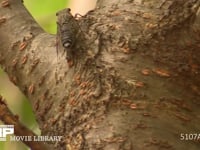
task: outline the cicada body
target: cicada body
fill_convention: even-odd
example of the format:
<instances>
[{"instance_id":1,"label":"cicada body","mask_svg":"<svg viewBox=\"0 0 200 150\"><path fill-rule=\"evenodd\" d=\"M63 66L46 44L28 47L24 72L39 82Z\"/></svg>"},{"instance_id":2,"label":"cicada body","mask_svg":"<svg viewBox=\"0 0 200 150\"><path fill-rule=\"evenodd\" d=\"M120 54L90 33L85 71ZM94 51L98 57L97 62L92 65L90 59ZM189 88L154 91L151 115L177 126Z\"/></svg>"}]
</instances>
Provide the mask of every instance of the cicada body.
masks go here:
<instances>
[{"instance_id":1,"label":"cicada body","mask_svg":"<svg viewBox=\"0 0 200 150\"><path fill-rule=\"evenodd\" d=\"M67 59L71 59L71 58L73 55L74 51L73 47L74 47L77 36L79 30L79 26L77 21L72 15L69 8L62 10L56 13L57 17L57 52L61 50L59 49L64 49L64 50L67 54Z\"/></svg>"}]
</instances>

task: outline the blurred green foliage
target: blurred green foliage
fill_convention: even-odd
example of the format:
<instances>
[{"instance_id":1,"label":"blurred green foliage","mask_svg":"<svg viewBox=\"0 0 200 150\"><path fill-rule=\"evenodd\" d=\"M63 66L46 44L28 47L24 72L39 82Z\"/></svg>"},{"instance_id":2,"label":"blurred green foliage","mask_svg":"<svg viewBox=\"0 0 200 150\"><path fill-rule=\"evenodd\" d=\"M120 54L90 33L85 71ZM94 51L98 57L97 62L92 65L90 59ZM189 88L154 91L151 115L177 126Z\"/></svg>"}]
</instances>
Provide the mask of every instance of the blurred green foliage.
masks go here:
<instances>
[{"instance_id":1,"label":"blurred green foliage","mask_svg":"<svg viewBox=\"0 0 200 150\"><path fill-rule=\"evenodd\" d=\"M40 132L35 119L31 106L29 102L23 94L19 92L18 88L13 85L9 80L5 73L0 68L0 93L7 101L7 103L9 107L13 113L19 115L19 118L22 123L37 134L40 134ZM25 6L41 27L46 31L52 34L56 33L56 12L62 9L66 8L67 4L68 4L68 0L50 0L52 1L46 0L24 0L24 4ZM12 142L8 141L6 142L0 142L0 150L10 150L8 149L17 150L27 150L28 148L23 144L19 142ZM2 124L1 121L0 124Z\"/></svg>"},{"instance_id":2,"label":"blurred green foliage","mask_svg":"<svg viewBox=\"0 0 200 150\"><path fill-rule=\"evenodd\" d=\"M67 6L68 2L68 0L50 0L52 1L46 0L24 0L24 4L35 19L45 30L46 31L50 33L56 33L56 15L55 15L57 11L63 9Z\"/></svg>"}]
</instances>

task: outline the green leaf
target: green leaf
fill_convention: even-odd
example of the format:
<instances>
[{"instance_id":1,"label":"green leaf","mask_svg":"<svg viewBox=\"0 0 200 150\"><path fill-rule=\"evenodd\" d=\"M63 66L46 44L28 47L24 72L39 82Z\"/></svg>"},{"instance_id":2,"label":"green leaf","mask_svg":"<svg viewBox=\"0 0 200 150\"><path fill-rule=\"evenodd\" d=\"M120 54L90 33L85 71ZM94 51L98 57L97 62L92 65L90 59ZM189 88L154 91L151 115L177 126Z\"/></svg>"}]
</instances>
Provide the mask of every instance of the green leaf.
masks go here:
<instances>
[{"instance_id":1,"label":"green leaf","mask_svg":"<svg viewBox=\"0 0 200 150\"><path fill-rule=\"evenodd\" d=\"M51 0L53 1L45 0L24 0L24 3L26 7L38 23L40 25L45 29L43 30L45 30L50 33L56 33L56 12L62 9L66 8L68 0Z\"/></svg>"}]
</instances>

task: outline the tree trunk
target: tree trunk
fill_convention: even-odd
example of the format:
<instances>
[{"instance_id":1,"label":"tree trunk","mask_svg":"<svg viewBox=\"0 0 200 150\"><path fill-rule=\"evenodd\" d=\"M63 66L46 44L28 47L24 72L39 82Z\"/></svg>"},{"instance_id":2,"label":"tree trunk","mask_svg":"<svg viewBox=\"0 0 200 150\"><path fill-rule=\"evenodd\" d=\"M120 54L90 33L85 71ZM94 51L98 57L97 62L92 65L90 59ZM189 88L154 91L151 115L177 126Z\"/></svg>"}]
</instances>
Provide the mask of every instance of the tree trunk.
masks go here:
<instances>
[{"instance_id":1,"label":"tree trunk","mask_svg":"<svg viewBox=\"0 0 200 150\"><path fill-rule=\"evenodd\" d=\"M52 143L55 149L82 150L158 150L164 149L175 150L198 150L200 146L199 142L200 138L200 108L200 54L199 50L200 46L200 0L194 0L109 0L99 0L95 9L89 12L78 20L79 30L78 36L74 36L75 44L69 51L73 51L73 64L68 62L60 49L57 57L56 46L56 36L47 34L38 26L19 0L10 0L8 6L1 6L0 11L0 63L2 67L8 74L12 82L18 86L29 99L31 103L43 135L63 135L63 140L59 143ZM187 140L187 135L195 133L199 136Z\"/></svg>"}]
</instances>

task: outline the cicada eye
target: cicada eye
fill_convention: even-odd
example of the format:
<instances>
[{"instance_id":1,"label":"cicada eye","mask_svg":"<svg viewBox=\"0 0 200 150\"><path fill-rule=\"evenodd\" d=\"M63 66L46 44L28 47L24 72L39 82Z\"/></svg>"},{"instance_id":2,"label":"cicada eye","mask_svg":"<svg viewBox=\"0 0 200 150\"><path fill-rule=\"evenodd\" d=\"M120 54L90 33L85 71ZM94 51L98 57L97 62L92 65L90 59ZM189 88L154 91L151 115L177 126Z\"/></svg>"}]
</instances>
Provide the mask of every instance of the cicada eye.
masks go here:
<instances>
[{"instance_id":1,"label":"cicada eye","mask_svg":"<svg viewBox=\"0 0 200 150\"><path fill-rule=\"evenodd\" d=\"M71 9L70 8L66 8L67 12L70 13L71 11Z\"/></svg>"}]
</instances>

